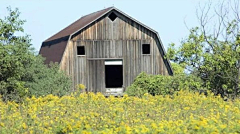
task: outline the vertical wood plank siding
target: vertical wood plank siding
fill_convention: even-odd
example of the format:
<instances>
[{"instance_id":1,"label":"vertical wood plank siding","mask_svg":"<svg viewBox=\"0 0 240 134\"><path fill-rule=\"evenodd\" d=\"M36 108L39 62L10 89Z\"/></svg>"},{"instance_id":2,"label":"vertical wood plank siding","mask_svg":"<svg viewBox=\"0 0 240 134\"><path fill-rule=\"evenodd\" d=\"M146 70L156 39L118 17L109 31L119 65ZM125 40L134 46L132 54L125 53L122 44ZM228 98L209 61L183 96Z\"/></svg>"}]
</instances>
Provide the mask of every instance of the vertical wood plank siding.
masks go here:
<instances>
[{"instance_id":1,"label":"vertical wood plank siding","mask_svg":"<svg viewBox=\"0 0 240 134\"><path fill-rule=\"evenodd\" d=\"M87 85L88 91L99 92L105 92L105 71L104 58L119 59L123 59L123 86L128 87L133 81L136 76L140 73L144 71L149 74L157 74L168 75L168 72L158 48L160 45L155 34L140 25L117 13L118 17L113 21L112 21L106 16L101 19L83 30L77 35L73 37L67 46L61 63L60 68L70 75L73 81L73 85L82 84ZM86 56L77 56L76 50L77 46L85 46L85 50ZM142 44L150 44L150 54L142 55ZM97 60L96 58L103 58Z\"/></svg>"}]
</instances>

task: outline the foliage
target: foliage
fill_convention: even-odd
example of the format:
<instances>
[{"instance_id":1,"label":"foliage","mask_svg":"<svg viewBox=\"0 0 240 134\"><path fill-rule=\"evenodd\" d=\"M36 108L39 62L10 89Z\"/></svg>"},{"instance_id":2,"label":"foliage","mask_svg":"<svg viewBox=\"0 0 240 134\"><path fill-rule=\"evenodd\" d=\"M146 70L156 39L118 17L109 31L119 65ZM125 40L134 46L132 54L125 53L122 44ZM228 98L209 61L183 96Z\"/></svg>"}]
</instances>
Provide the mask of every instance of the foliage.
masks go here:
<instances>
[{"instance_id":1,"label":"foliage","mask_svg":"<svg viewBox=\"0 0 240 134\"><path fill-rule=\"evenodd\" d=\"M220 6L214 9L214 15L209 14L211 9L212 9L211 5L205 5L198 13L198 18L201 26L190 29L189 37L182 41L180 48L175 48L175 43L171 44L168 50L168 57L173 61L181 66L185 66L187 72L196 76L202 79L206 88L213 91L216 94L221 94L222 97L226 96L235 95L235 96L239 94L240 60L240 30L239 7L235 5L239 5L239 1L234 1L234 4L228 3L228 1L223 1Z\"/></svg>"},{"instance_id":2,"label":"foliage","mask_svg":"<svg viewBox=\"0 0 240 134\"><path fill-rule=\"evenodd\" d=\"M74 92L71 93L75 95L75 97L80 95L82 93L86 92L86 86L83 84L77 84L75 88Z\"/></svg>"},{"instance_id":3,"label":"foliage","mask_svg":"<svg viewBox=\"0 0 240 134\"><path fill-rule=\"evenodd\" d=\"M0 133L4 134L13 133L95 133L177 133L238 133L240 129L240 100L235 100L234 102L228 101L223 101L220 96L214 96L212 93L206 96L184 90L174 94L173 96L153 96L146 94L141 98L125 96L121 98L112 97L106 98L101 93L95 94L91 93L87 94L81 94L77 97L69 96L64 96L60 98L56 96L50 95L43 97L36 98L34 97L26 99L21 105L14 102L9 102L5 103L0 100Z\"/></svg>"},{"instance_id":4,"label":"foliage","mask_svg":"<svg viewBox=\"0 0 240 134\"><path fill-rule=\"evenodd\" d=\"M180 75L185 73L184 70L185 67L184 66L180 66L180 65L175 63L171 63L172 68L174 73L174 75Z\"/></svg>"},{"instance_id":5,"label":"foliage","mask_svg":"<svg viewBox=\"0 0 240 134\"><path fill-rule=\"evenodd\" d=\"M24 21L19 19L19 13L17 10L13 11L9 8L10 16L9 16L4 19L0 19L0 73L0 92L3 96L3 99L9 98L10 99L15 99L17 100L24 96L28 93L28 89L24 87L25 83L25 82L21 81L21 77L24 73L26 63L27 64L32 60L33 56L33 54L29 51L30 43L30 39L26 36L16 36L13 34L17 31L20 32L24 31L21 25L23 25Z\"/></svg>"},{"instance_id":6,"label":"foliage","mask_svg":"<svg viewBox=\"0 0 240 134\"><path fill-rule=\"evenodd\" d=\"M197 90L202 89L201 86L202 83L201 80L196 77L195 77L192 75L187 75L183 73L179 73L179 74L173 76L153 75L149 75L144 72L142 72L137 76L132 84L127 88L126 93L131 96L133 95L141 97L142 96L146 93L149 93L153 95L165 95L172 94L176 91L178 91L181 89L186 89Z\"/></svg>"},{"instance_id":7,"label":"foliage","mask_svg":"<svg viewBox=\"0 0 240 134\"><path fill-rule=\"evenodd\" d=\"M33 49L31 47L30 40L28 35L24 35L24 30L22 27L25 21L21 20L19 17L20 13L17 9L13 10L10 8L8 8L9 12L9 16L5 17L4 19L0 19L0 94L2 95L2 99L6 101L11 100L21 101L23 97L30 95L34 95L38 96L41 95L45 95L51 93L56 95L61 94L63 95L67 88L69 88L69 83L66 76L59 72L56 66L49 68L45 65L43 65L43 59L39 56L35 56Z\"/></svg>"},{"instance_id":8,"label":"foliage","mask_svg":"<svg viewBox=\"0 0 240 134\"><path fill-rule=\"evenodd\" d=\"M77 89L81 91L86 89L85 85L83 84L78 84L78 85Z\"/></svg>"},{"instance_id":9,"label":"foliage","mask_svg":"<svg viewBox=\"0 0 240 134\"><path fill-rule=\"evenodd\" d=\"M44 96L50 94L56 95L58 96L62 96L70 93L71 85L71 80L63 73L65 72L60 71L59 68L58 64L50 64L50 67L49 67L43 63L43 58L40 56L36 56L34 60L32 62L27 68L27 69L22 77L24 81L26 81L25 87L26 86L29 90L29 96L33 96L31 95L38 96Z\"/></svg>"}]
</instances>

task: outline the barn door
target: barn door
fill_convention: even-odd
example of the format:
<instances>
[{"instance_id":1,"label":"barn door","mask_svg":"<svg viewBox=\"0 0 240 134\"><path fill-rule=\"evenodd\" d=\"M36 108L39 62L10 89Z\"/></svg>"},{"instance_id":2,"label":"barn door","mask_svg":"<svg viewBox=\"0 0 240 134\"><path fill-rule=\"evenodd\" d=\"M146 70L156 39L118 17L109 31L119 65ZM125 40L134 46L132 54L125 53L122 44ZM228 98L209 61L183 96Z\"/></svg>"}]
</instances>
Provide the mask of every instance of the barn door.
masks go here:
<instances>
[{"instance_id":1,"label":"barn door","mask_svg":"<svg viewBox=\"0 0 240 134\"><path fill-rule=\"evenodd\" d=\"M88 65L89 63L88 70L89 70L88 74L88 78L89 84L88 91L93 92L98 92L105 93L105 81L104 83L105 77L104 71L105 67L104 64L104 60L88 60Z\"/></svg>"},{"instance_id":2,"label":"barn door","mask_svg":"<svg viewBox=\"0 0 240 134\"><path fill-rule=\"evenodd\" d=\"M105 60L105 78L106 92L112 95L120 95L123 91L123 67L122 60Z\"/></svg>"}]
</instances>

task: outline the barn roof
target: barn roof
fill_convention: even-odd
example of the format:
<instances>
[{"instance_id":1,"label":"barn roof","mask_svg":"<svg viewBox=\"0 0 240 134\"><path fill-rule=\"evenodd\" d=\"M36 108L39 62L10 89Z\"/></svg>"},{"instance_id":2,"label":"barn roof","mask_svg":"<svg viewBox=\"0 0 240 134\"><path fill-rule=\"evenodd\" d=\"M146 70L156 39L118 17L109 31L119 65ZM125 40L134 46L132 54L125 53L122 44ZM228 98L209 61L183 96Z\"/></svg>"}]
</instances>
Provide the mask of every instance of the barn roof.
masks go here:
<instances>
[{"instance_id":1,"label":"barn roof","mask_svg":"<svg viewBox=\"0 0 240 134\"><path fill-rule=\"evenodd\" d=\"M45 41L43 42L46 42L60 38L68 36L72 34L80 29L81 29L97 18L101 16L112 9L114 7L111 7L104 9L90 14L82 17L73 23L62 30L56 34L49 38Z\"/></svg>"},{"instance_id":2,"label":"barn roof","mask_svg":"<svg viewBox=\"0 0 240 134\"><path fill-rule=\"evenodd\" d=\"M39 54L46 58L45 63L45 64L49 64L51 62L56 62L60 63L65 49L67 45L68 41L71 37L73 35L91 24L106 14L113 10L115 10L123 15L139 24L156 34L159 40L164 55L166 54L165 50L163 46L160 38L157 32L149 27L136 20L118 9L114 7L110 7L105 9L104 9L87 15L82 17L62 30L49 38L43 42L40 50ZM170 69L170 74L174 74L173 73L170 62L167 59L167 65Z\"/></svg>"},{"instance_id":3,"label":"barn roof","mask_svg":"<svg viewBox=\"0 0 240 134\"><path fill-rule=\"evenodd\" d=\"M62 30L49 38L43 42L39 53L40 54L47 59L45 59L45 64L49 64L51 62L56 62L60 63L65 49L69 39L70 35L74 33L80 29L84 28L97 18L98 18L112 9L114 7L111 7L104 9L87 15L82 17Z\"/></svg>"}]
</instances>

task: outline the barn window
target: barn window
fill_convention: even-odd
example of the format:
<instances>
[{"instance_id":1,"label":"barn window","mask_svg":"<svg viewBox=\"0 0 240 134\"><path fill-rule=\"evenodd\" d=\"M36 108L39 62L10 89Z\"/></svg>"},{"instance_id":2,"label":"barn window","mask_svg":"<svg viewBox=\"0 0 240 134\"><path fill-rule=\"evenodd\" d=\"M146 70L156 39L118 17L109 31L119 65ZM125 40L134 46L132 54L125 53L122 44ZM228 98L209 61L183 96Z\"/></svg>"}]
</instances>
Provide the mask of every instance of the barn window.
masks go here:
<instances>
[{"instance_id":1,"label":"barn window","mask_svg":"<svg viewBox=\"0 0 240 134\"><path fill-rule=\"evenodd\" d=\"M83 46L77 46L77 55L85 55L85 47Z\"/></svg>"},{"instance_id":2,"label":"barn window","mask_svg":"<svg viewBox=\"0 0 240 134\"><path fill-rule=\"evenodd\" d=\"M117 17L117 15L116 14L112 12L109 16L108 16L111 21L114 21Z\"/></svg>"},{"instance_id":3,"label":"barn window","mask_svg":"<svg viewBox=\"0 0 240 134\"><path fill-rule=\"evenodd\" d=\"M150 44L142 44L142 54L150 54Z\"/></svg>"}]
</instances>

